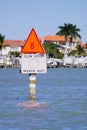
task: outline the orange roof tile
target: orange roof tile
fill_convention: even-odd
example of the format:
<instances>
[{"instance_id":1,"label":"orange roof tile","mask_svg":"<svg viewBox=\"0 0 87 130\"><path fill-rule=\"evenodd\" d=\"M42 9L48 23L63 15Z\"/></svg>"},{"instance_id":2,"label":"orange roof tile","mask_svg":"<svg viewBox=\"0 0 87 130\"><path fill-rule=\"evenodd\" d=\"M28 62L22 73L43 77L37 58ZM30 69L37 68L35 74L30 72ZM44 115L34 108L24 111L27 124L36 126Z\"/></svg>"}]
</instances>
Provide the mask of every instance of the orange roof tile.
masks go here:
<instances>
[{"instance_id":1,"label":"orange roof tile","mask_svg":"<svg viewBox=\"0 0 87 130\"><path fill-rule=\"evenodd\" d=\"M53 36L52 35L48 35L44 37L44 41L56 41L54 42L63 41L64 43L65 39L64 36L57 35Z\"/></svg>"},{"instance_id":2,"label":"orange roof tile","mask_svg":"<svg viewBox=\"0 0 87 130\"><path fill-rule=\"evenodd\" d=\"M25 42L26 41L18 40L4 40L3 45L4 45L17 46L23 46Z\"/></svg>"}]
</instances>

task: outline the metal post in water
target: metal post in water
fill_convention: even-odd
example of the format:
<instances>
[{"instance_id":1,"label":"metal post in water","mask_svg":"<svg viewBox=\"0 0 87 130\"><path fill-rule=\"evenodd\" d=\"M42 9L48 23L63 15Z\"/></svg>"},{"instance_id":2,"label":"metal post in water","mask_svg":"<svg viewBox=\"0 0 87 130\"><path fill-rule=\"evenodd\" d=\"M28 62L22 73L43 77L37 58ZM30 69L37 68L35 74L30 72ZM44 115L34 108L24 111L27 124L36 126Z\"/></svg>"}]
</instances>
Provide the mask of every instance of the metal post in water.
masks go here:
<instances>
[{"instance_id":1,"label":"metal post in water","mask_svg":"<svg viewBox=\"0 0 87 130\"><path fill-rule=\"evenodd\" d=\"M29 74L29 100L31 101L35 101L36 99L36 74Z\"/></svg>"}]
</instances>

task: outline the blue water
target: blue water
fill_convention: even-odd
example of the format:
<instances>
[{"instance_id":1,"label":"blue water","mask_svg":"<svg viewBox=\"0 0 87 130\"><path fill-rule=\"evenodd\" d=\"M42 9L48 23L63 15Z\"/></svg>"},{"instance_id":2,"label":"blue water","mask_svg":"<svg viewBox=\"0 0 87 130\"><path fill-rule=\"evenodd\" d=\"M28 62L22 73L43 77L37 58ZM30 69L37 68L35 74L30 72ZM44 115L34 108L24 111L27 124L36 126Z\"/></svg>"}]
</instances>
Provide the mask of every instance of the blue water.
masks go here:
<instances>
[{"instance_id":1,"label":"blue water","mask_svg":"<svg viewBox=\"0 0 87 130\"><path fill-rule=\"evenodd\" d=\"M48 70L47 74L38 74L37 77L37 83L36 87L37 91L36 95L38 103L39 102L44 102L47 104L44 106L38 107L30 109L25 107L19 107L18 104L19 103L28 101L29 92L29 85L28 80L29 82L29 77L27 74L23 74L19 73L19 69L0 69L0 130L87 130L87 69L85 68L79 69L81 68L57 68L53 69L48 69Z\"/></svg>"}]
</instances>

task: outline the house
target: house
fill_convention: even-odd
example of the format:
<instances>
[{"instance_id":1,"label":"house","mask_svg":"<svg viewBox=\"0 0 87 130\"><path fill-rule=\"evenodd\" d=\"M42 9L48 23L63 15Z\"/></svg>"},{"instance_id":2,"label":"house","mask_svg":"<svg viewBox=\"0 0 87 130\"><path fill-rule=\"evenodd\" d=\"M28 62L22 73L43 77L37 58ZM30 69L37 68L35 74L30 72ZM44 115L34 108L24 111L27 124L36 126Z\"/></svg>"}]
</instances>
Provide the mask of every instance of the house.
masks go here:
<instances>
[{"instance_id":1,"label":"house","mask_svg":"<svg viewBox=\"0 0 87 130\"><path fill-rule=\"evenodd\" d=\"M9 52L17 51L20 52L22 47L23 46L25 41L19 40L4 40L3 44L2 53L1 51L2 55L8 55Z\"/></svg>"},{"instance_id":2,"label":"house","mask_svg":"<svg viewBox=\"0 0 87 130\"><path fill-rule=\"evenodd\" d=\"M9 52L13 52L16 51L20 52L21 51L21 47L24 45L24 41L20 40L4 40L2 48L0 51L0 67L13 66L14 65L13 61L14 63L15 61L15 66L17 67L21 64L19 63L20 59L19 58L17 59L18 58L12 59L13 58L9 56Z\"/></svg>"},{"instance_id":3,"label":"house","mask_svg":"<svg viewBox=\"0 0 87 130\"><path fill-rule=\"evenodd\" d=\"M70 39L71 40L69 36L67 40L67 44L66 45L66 41L64 36L56 35L52 36L54 35L48 35L43 37L43 42L48 42L46 43L54 42L52 43L57 44L58 49L63 53L64 53L64 54L69 52L74 49L77 45L77 40L74 38L73 38L71 43ZM67 51L67 52L66 53L66 51Z\"/></svg>"}]
</instances>

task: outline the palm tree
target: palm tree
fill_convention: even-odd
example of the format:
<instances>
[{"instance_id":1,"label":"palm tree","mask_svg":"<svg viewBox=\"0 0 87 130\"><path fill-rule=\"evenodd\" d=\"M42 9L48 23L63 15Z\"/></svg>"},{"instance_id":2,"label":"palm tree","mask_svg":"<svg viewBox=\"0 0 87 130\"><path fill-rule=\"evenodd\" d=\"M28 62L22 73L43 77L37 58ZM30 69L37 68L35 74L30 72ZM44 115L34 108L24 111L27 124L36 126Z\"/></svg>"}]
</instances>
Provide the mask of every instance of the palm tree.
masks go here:
<instances>
[{"instance_id":1,"label":"palm tree","mask_svg":"<svg viewBox=\"0 0 87 130\"><path fill-rule=\"evenodd\" d=\"M76 56L87 56L87 55L84 49L81 45L77 45L76 48L76 50L72 50L69 54L69 55Z\"/></svg>"},{"instance_id":2,"label":"palm tree","mask_svg":"<svg viewBox=\"0 0 87 130\"><path fill-rule=\"evenodd\" d=\"M56 35L66 36L65 37L65 41L67 44L68 38L69 36L70 38L70 42L72 43L73 42L73 38L76 38L74 39L79 38L81 39L81 37L79 33L77 32L80 32L80 29L76 27L78 26L68 23L67 25L65 22L63 26L61 26L57 27L61 30L57 32Z\"/></svg>"},{"instance_id":3,"label":"palm tree","mask_svg":"<svg viewBox=\"0 0 87 130\"><path fill-rule=\"evenodd\" d=\"M68 24L64 23L64 26L61 26L57 27L61 30L57 32L56 35L60 35L65 36L65 41L69 40L67 39L70 35L71 39L72 40L74 38L80 38L81 40L81 37L79 33L77 32L80 32L80 29L76 27L77 26L69 23ZM72 42L72 41L71 41L71 42Z\"/></svg>"},{"instance_id":4,"label":"palm tree","mask_svg":"<svg viewBox=\"0 0 87 130\"><path fill-rule=\"evenodd\" d=\"M84 49L81 45L77 45L76 49L77 49L78 56L82 56L87 54L86 53Z\"/></svg>"}]
</instances>

